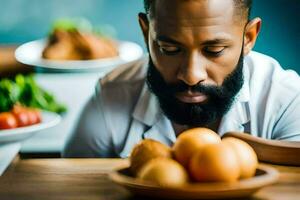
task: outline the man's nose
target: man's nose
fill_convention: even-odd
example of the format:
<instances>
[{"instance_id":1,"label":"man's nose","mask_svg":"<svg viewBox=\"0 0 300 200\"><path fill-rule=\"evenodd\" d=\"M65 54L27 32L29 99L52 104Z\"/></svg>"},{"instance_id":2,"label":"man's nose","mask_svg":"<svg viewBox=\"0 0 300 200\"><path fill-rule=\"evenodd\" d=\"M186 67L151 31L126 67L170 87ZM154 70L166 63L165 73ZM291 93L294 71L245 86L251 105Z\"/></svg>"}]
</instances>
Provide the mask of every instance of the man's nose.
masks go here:
<instances>
[{"instance_id":1,"label":"man's nose","mask_svg":"<svg viewBox=\"0 0 300 200\"><path fill-rule=\"evenodd\" d=\"M190 53L186 59L186 62L181 65L179 70L177 76L178 79L184 82L188 85L193 86L197 84L206 80L208 75L206 69L205 64L198 51L194 51Z\"/></svg>"}]
</instances>

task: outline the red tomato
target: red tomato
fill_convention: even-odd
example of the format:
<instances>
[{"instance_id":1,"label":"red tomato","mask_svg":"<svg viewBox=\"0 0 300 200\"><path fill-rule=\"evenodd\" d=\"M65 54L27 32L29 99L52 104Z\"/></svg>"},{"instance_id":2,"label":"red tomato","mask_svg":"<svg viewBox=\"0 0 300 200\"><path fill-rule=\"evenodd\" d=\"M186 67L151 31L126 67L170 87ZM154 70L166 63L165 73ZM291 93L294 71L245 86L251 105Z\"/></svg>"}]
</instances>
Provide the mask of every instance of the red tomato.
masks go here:
<instances>
[{"instance_id":1,"label":"red tomato","mask_svg":"<svg viewBox=\"0 0 300 200\"><path fill-rule=\"evenodd\" d=\"M29 117L29 124L31 125L35 124L40 123L41 119L40 114L39 116L39 112L38 112L34 109L27 109L27 113Z\"/></svg>"},{"instance_id":2,"label":"red tomato","mask_svg":"<svg viewBox=\"0 0 300 200\"><path fill-rule=\"evenodd\" d=\"M40 123L42 119L40 112L38 109L24 107L20 105L15 105L12 111L16 118L18 122L19 126L20 127L27 126L35 124Z\"/></svg>"},{"instance_id":3,"label":"red tomato","mask_svg":"<svg viewBox=\"0 0 300 200\"><path fill-rule=\"evenodd\" d=\"M18 125L17 121L13 114L8 112L2 112L4 113L0 113L0 129L9 129L16 128Z\"/></svg>"},{"instance_id":4,"label":"red tomato","mask_svg":"<svg viewBox=\"0 0 300 200\"><path fill-rule=\"evenodd\" d=\"M24 107L17 105L16 104L13 108L12 112L16 119L17 119L18 125L20 127L26 126L30 125L29 116L27 111Z\"/></svg>"},{"instance_id":5,"label":"red tomato","mask_svg":"<svg viewBox=\"0 0 300 200\"><path fill-rule=\"evenodd\" d=\"M12 112L16 118L18 122L18 126L20 127L27 126L39 123L42 121L42 118L39 110L37 109L24 107L20 105L15 105L13 108Z\"/></svg>"},{"instance_id":6,"label":"red tomato","mask_svg":"<svg viewBox=\"0 0 300 200\"><path fill-rule=\"evenodd\" d=\"M37 118L37 123L41 123L42 122L42 118L40 110L36 109L32 109L32 110L35 114Z\"/></svg>"}]
</instances>

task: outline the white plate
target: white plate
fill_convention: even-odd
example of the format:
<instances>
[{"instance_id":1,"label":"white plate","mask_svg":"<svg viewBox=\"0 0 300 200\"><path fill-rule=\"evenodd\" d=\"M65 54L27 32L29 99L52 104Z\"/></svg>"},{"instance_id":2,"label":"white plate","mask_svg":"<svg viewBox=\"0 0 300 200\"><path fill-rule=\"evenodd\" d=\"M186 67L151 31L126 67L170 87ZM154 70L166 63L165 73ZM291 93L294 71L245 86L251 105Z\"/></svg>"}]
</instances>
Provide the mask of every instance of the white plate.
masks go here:
<instances>
[{"instance_id":1,"label":"white plate","mask_svg":"<svg viewBox=\"0 0 300 200\"><path fill-rule=\"evenodd\" d=\"M48 112L42 112L42 122L38 124L25 127L23 127L12 129L0 130L0 145L4 144L5 143L17 142L22 141L30 137L37 132L42 130L47 129L56 125L61 121L61 118L59 114Z\"/></svg>"},{"instance_id":2,"label":"white plate","mask_svg":"<svg viewBox=\"0 0 300 200\"><path fill-rule=\"evenodd\" d=\"M135 43L127 41L119 41L118 46L119 56L110 58L99 59L89 60L73 60L61 61L46 59L42 58L42 52L46 45L46 40L42 39L26 43L17 48L15 52L15 56L18 61L24 64L33 66L38 67L49 70L58 70L63 72L86 71L105 71L124 64L135 61L143 56L143 51L142 47Z\"/></svg>"}]
</instances>

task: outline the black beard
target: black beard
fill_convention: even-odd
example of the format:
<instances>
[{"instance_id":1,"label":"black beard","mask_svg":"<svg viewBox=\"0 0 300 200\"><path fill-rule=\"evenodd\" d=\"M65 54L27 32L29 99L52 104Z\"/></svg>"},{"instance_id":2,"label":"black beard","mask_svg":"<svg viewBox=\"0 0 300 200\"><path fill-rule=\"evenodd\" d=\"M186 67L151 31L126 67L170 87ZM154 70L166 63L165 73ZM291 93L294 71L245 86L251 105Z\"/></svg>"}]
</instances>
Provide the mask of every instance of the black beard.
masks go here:
<instances>
[{"instance_id":1,"label":"black beard","mask_svg":"<svg viewBox=\"0 0 300 200\"><path fill-rule=\"evenodd\" d=\"M165 115L172 121L178 124L195 127L199 126L206 127L215 122L222 117L228 112L234 101L235 97L242 87L244 82L243 71L243 59L244 61L243 53L241 53L238 63L234 71L226 77L222 85L220 86L216 86L199 84L192 86L190 86L182 82L174 84L169 84L165 82L162 76L155 66L150 56L149 57L149 64L146 81L150 90L158 99L161 108ZM178 100L175 96L175 93L189 91L204 93L209 98L203 103L185 103Z\"/></svg>"}]
</instances>

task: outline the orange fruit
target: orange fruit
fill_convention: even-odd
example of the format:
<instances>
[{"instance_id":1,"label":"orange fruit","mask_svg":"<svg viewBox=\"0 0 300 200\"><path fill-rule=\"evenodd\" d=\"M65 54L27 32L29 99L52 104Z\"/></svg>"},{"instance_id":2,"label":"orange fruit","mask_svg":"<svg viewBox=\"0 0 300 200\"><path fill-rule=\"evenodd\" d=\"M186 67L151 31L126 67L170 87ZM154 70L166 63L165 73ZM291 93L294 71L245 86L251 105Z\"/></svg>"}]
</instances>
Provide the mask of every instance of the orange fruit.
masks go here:
<instances>
[{"instance_id":1,"label":"orange fruit","mask_svg":"<svg viewBox=\"0 0 300 200\"><path fill-rule=\"evenodd\" d=\"M219 143L217 144L211 144L207 145L202 149L195 153L191 159L189 167L189 171L192 177L195 181L204 182L212 182L216 181L225 182L234 182L239 178L240 172L239 162L233 149L227 145L223 143Z\"/></svg>"},{"instance_id":2,"label":"orange fruit","mask_svg":"<svg viewBox=\"0 0 300 200\"><path fill-rule=\"evenodd\" d=\"M178 138L173 147L173 151L175 159L185 167L187 168L189 163L190 159L194 153L208 144L213 144L220 143L221 139L218 134L211 130L206 128L194 128L186 131L185 131L178 136Z\"/></svg>"},{"instance_id":3,"label":"orange fruit","mask_svg":"<svg viewBox=\"0 0 300 200\"><path fill-rule=\"evenodd\" d=\"M255 175L256 169L258 165L258 159L256 154L252 147L247 143L239 139L231 137L227 137L223 139L222 142L228 144L235 152L239 162L241 172L240 174L240 178L249 178Z\"/></svg>"},{"instance_id":4,"label":"orange fruit","mask_svg":"<svg viewBox=\"0 0 300 200\"><path fill-rule=\"evenodd\" d=\"M176 187L181 186L187 183L188 181L188 175L183 166L182 166L176 161L171 159L165 158L156 158L151 160L142 167L138 174L138 177L144 180L150 181L164 187Z\"/></svg>"},{"instance_id":5,"label":"orange fruit","mask_svg":"<svg viewBox=\"0 0 300 200\"><path fill-rule=\"evenodd\" d=\"M130 156L130 170L133 175L136 175L143 165L152 159L159 157L170 158L172 157L171 148L157 141L150 139L145 139L136 145L133 149Z\"/></svg>"}]
</instances>

